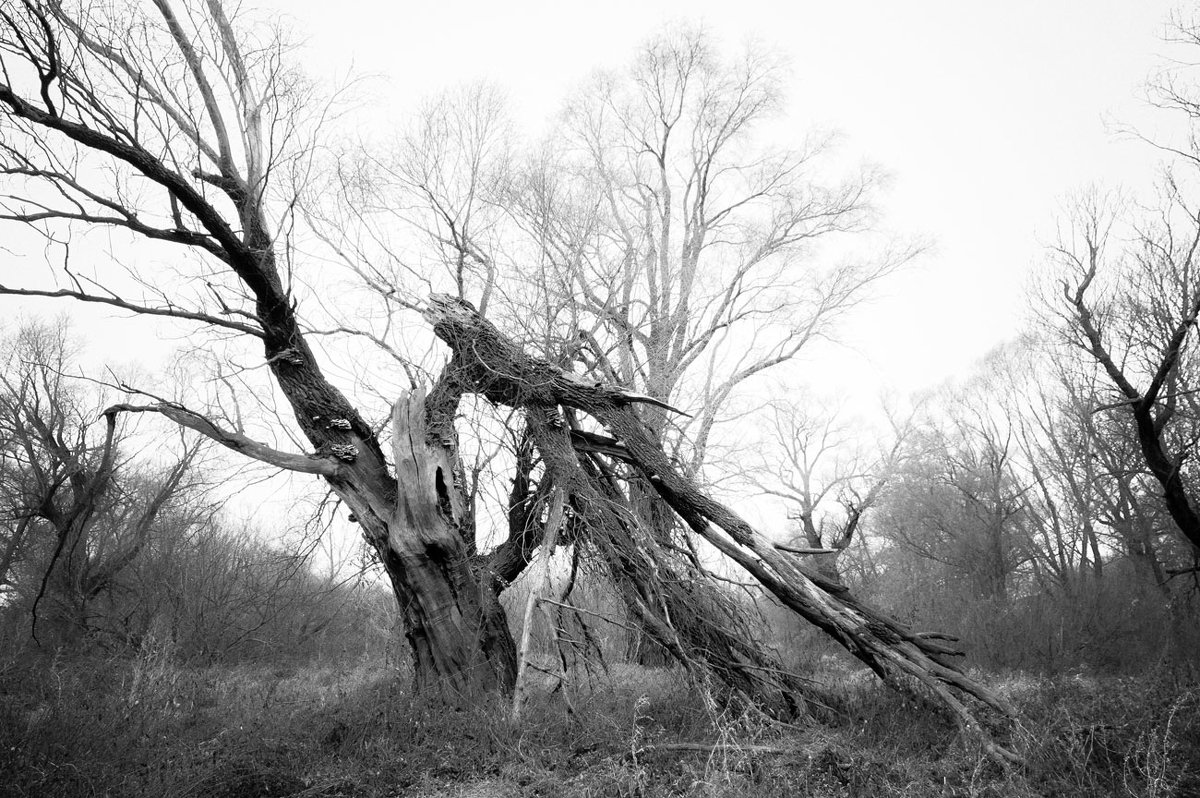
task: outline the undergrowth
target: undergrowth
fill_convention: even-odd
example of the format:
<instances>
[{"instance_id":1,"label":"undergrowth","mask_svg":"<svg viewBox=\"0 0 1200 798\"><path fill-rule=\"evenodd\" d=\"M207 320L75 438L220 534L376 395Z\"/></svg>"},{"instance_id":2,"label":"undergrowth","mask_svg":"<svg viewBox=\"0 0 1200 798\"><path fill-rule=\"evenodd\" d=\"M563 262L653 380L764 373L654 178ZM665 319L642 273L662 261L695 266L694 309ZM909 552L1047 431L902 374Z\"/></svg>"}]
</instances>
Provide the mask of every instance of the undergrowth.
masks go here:
<instances>
[{"instance_id":1,"label":"undergrowth","mask_svg":"<svg viewBox=\"0 0 1200 798\"><path fill-rule=\"evenodd\" d=\"M507 704L498 700L456 707L412 696L396 673L367 660L333 666L187 668L151 646L134 660L48 659L0 664L0 795L9 796L180 796L196 798L446 796L797 796L1200 796L1200 687L1194 678L1163 670L1136 678L1076 674L1051 678L1019 675L988 680L1019 707L1020 719L1006 742L1025 757L1024 767L1004 771L936 713L867 679L841 673L827 692L833 699L821 720L785 726L758 714L726 706L668 670L616 665L605 684L571 689L568 703L560 693L535 692L519 725L509 723Z\"/></svg>"}]
</instances>

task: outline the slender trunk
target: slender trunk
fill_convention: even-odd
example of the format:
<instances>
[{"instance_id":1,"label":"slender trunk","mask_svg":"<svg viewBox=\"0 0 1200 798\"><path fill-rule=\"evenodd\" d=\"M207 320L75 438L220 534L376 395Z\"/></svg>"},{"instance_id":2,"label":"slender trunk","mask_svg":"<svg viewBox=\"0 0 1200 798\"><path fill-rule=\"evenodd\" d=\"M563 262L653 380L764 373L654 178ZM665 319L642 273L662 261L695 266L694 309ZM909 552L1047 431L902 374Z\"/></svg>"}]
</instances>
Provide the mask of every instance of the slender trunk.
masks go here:
<instances>
[{"instance_id":1,"label":"slender trunk","mask_svg":"<svg viewBox=\"0 0 1200 798\"><path fill-rule=\"evenodd\" d=\"M1093 524L1089 518L1085 521L1081 545L1081 571L1086 569L1089 560L1088 553L1090 552L1091 572L1097 582L1101 581L1103 577L1103 558L1099 546L1099 541Z\"/></svg>"},{"instance_id":2,"label":"slender trunk","mask_svg":"<svg viewBox=\"0 0 1200 798\"><path fill-rule=\"evenodd\" d=\"M514 722L519 721L522 708L526 698L527 681L525 677L532 634L533 618L541 597L541 590L550 588L550 559L556 545L559 528L562 524L564 509L564 502L561 490L556 490L549 515L546 522L542 548L543 552L539 573L532 579L523 617L521 638L517 656L517 667L511 716Z\"/></svg>"}]
</instances>

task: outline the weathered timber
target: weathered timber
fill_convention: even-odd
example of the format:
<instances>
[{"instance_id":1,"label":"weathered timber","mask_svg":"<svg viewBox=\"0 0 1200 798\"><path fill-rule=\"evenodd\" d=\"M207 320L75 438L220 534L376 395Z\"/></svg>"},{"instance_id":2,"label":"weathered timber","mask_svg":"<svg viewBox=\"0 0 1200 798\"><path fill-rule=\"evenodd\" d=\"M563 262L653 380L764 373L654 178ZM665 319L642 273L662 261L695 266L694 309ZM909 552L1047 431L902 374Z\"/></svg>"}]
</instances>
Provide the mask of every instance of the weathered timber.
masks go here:
<instances>
[{"instance_id":1,"label":"weathered timber","mask_svg":"<svg viewBox=\"0 0 1200 798\"><path fill-rule=\"evenodd\" d=\"M457 452L448 440L436 434L440 426L423 389L402 395L392 408L393 446L396 477L401 486L393 514L388 520L388 550L413 600L402 606L406 632L415 658L418 689L449 687L466 694L496 683L510 689L515 678L515 650L498 603L489 603L481 591L480 576L472 565L461 527L466 515L465 500L455 475L458 468Z\"/></svg>"},{"instance_id":2,"label":"weathered timber","mask_svg":"<svg viewBox=\"0 0 1200 798\"><path fill-rule=\"evenodd\" d=\"M638 470L690 528L750 574L786 606L831 636L892 686L907 690L918 685L945 707L997 760L1012 761L1015 755L994 743L981 727L969 702L976 701L1007 716L1014 712L1006 700L966 675L953 658L961 654L942 637L914 632L904 624L860 602L845 589L780 553L772 542L726 506L713 499L694 482L679 472L632 408L629 394L619 388L585 382L544 360L528 355L469 305L453 297L434 294L425 313L435 332L453 351L450 367L465 390L476 392L497 403L525 409L535 433L535 440L556 482L588 514L619 531L632 521L608 508L594 482L579 468L577 456L568 457L560 450L574 444L557 409L564 406L588 414L606 428L613 441L604 446ZM650 612L638 619L663 647L686 664L688 657L675 629L660 629L658 613ZM595 441L575 436L584 451L597 452Z\"/></svg>"}]
</instances>

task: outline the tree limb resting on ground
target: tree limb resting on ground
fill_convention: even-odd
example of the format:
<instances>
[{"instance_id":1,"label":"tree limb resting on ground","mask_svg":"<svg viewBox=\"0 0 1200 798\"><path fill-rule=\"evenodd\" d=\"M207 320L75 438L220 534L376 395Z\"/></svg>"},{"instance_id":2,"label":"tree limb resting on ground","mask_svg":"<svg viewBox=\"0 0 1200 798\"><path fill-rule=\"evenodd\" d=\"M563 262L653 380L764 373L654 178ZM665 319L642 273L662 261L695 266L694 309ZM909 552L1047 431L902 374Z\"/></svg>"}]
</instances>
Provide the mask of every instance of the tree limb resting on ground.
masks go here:
<instances>
[{"instance_id":1,"label":"tree limb resting on ground","mask_svg":"<svg viewBox=\"0 0 1200 798\"><path fill-rule=\"evenodd\" d=\"M1003 762L1017 761L1013 753L996 744L983 729L968 702L976 701L1007 716L1015 713L1006 700L967 676L952 658L962 654L942 636L917 633L900 622L861 603L842 586L834 584L781 554L773 543L727 507L711 498L694 482L679 472L630 406L631 398L619 389L580 381L551 363L528 355L467 303L444 295L434 295L425 314L437 335L453 349L450 367L460 385L497 403L524 409L540 434L536 440L556 483L618 531L633 522L605 509L600 481L581 468L577 455L568 459L555 451L572 443L557 408L561 406L585 412L606 427L614 442L601 447L581 436L574 437L592 457L601 448L631 464L689 528L744 569L786 606L826 632L895 688L909 691L918 685L952 713L961 726L981 741L990 755ZM655 636L676 658L689 659L674 629L659 629ZM660 615L635 597L631 606L653 633Z\"/></svg>"}]
</instances>

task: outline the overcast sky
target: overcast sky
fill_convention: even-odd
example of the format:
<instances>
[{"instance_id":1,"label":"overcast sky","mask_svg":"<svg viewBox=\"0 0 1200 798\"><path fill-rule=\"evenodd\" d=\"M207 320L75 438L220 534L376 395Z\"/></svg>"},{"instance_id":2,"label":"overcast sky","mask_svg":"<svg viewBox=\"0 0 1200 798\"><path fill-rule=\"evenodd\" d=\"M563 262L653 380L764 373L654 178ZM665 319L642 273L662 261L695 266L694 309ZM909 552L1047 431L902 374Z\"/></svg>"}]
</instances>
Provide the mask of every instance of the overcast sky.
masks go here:
<instances>
[{"instance_id":1,"label":"overcast sky","mask_svg":"<svg viewBox=\"0 0 1200 798\"><path fill-rule=\"evenodd\" d=\"M775 133L800 137L812 127L839 129L846 159L876 162L892 176L885 224L897 232L924 236L935 245L914 267L885 286L879 299L844 327L843 338L853 349L831 352L811 363L805 379L817 388L830 384L872 395L885 385L901 391L925 388L961 372L1020 327L1027 276L1053 232L1057 207L1065 194L1088 183L1147 185L1158 158L1149 148L1112 133L1112 120L1151 131L1158 120L1140 98L1140 87L1166 51L1161 39L1172 3L1155 0L1026 0L1004 3L921 0L855 3L688 0L619 0L603 4L541 1L406 3L342 0L338 2L276 2L304 43L300 55L311 76L331 84L350 71L375 77L362 92L381 106L359 110L363 128L388 124L422 97L462 83L486 78L506 90L517 118L531 136L539 133L567 97L594 69L624 65L638 44L671 23L700 24L731 48L752 37L788 56L793 74L788 114ZM9 302L0 308L58 312L64 306ZM79 315L87 323L108 313L88 311ZM106 325L106 334L120 335L123 327Z\"/></svg>"},{"instance_id":2,"label":"overcast sky","mask_svg":"<svg viewBox=\"0 0 1200 798\"><path fill-rule=\"evenodd\" d=\"M856 394L870 405L883 387L903 392L929 387L962 372L1021 327L1028 274L1053 234L1056 211L1064 195L1091 182L1145 188L1154 175L1157 156L1147 147L1111 133L1114 120L1152 133L1159 120L1140 99L1141 84L1162 61L1164 23L1174 4L1157 0L1026 0L1004 3L920 0L842 3L686 0L593 3L536 1L388 3L369 0L276 3L293 21L295 33L305 41L300 57L311 76L331 84L348 71L380 77L364 89L381 107L360 109L362 128L385 125L424 96L482 77L506 89L518 121L532 137L539 134L567 95L597 68L620 68L640 43L673 22L700 24L731 48L750 36L788 56L793 74L788 115L773 132L799 139L812 127L839 129L848 161L870 160L892 175L885 222L893 231L927 237L935 247L843 328L846 348L810 360L801 378L820 393ZM121 321L94 326L104 310L3 299L0 313L76 311L98 357L134 358L140 347L112 347L113 340L147 341L154 327ZM10 263L8 270L36 269L35 256ZM163 356L174 344L166 342L147 351Z\"/></svg>"},{"instance_id":3,"label":"overcast sky","mask_svg":"<svg viewBox=\"0 0 1200 798\"><path fill-rule=\"evenodd\" d=\"M591 3L524 0L395 4L361 0L283 4L308 42L310 70L327 79L349 67L385 78L372 88L395 112L423 95L484 77L506 88L519 119L535 133L573 89L595 68L622 66L638 44L668 24L683 21L701 24L732 48L749 36L788 55L794 77L787 124L799 138L813 125L841 130L846 157L877 162L892 176L886 223L897 231L927 236L936 246L913 270L886 286L881 298L844 329L855 354L829 353L811 366L812 383L859 381L868 393L885 384L904 391L930 386L964 370L1020 327L1027 275L1051 237L1062 196L1091 182L1145 186L1155 173L1157 156L1146 147L1112 133L1112 121L1150 130L1158 120L1139 97L1145 78L1162 62L1164 23L1175 4L1158 0L1024 0L1002 3L943 0L875 1L854 3L686 0Z\"/></svg>"}]
</instances>

